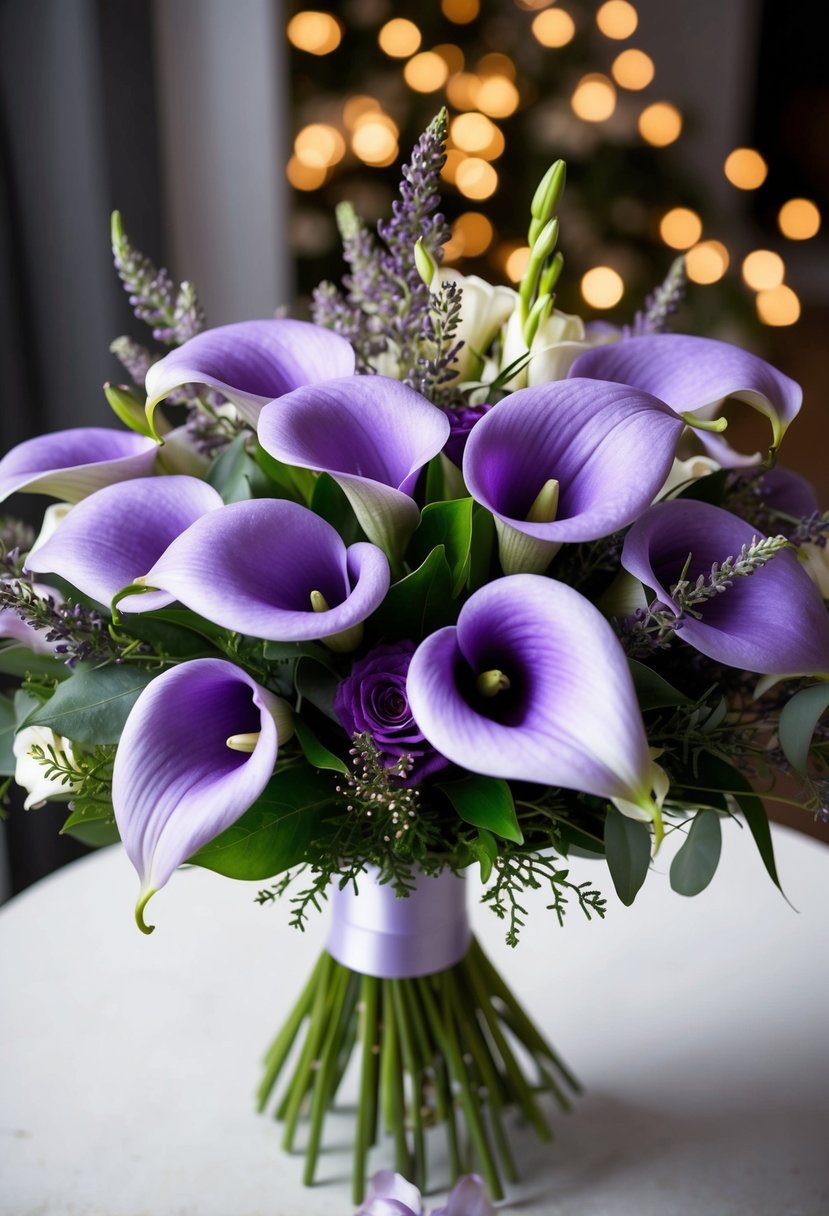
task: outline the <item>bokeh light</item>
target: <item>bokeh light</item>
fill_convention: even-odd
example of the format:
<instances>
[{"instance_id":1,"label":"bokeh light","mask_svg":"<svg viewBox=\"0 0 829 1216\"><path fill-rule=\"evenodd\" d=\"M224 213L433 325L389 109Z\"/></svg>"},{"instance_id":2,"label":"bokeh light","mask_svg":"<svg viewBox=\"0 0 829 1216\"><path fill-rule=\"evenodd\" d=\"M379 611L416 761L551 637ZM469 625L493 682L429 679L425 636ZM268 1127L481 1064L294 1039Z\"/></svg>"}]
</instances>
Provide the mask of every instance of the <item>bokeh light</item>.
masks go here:
<instances>
[{"instance_id":1,"label":"bokeh light","mask_svg":"<svg viewBox=\"0 0 829 1216\"><path fill-rule=\"evenodd\" d=\"M508 55L500 52L491 52L482 56L475 65L477 74L482 77L497 75L504 76L513 82L516 77L516 65Z\"/></svg>"},{"instance_id":2,"label":"bokeh light","mask_svg":"<svg viewBox=\"0 0 829 1216\"><path fill-rule=\"evenodd\" d=\"M746 284L755 291L770 290L777 288L782 284L785 274L785 265L781 256L774 251L762 249L752 250L742 261L742 276Z\"/></svg>"},{"instance_id":3,"label":"bokeh light","mask_svg":"<svg viewBox=\"0 0 829 1216\"><path fill-rule=\"evenodd\" d=\"M450 75L461 72L464 66L464 54L460 47L454 44L448 43L436 45L432 48L432 52L440 57L445 63Z\"/></svg>"},{"instance_id":4,"label":"bokeh light","mask_svg":"<svg viewBox=\"0 0 829 1216\"><path fill-rule=\"evenodd\" d=\"M779 327L792 325L799 319L801 311L800 301L796 293L788 286L782 284L772 289L760 291L756 297L756 306L758 317L761 322L769 326Z\"/></svg>"},{"instance_id":5,"label":"bokeh light","mask_svg":"<svg viewBox=\"0 0 829 1216\"><path fill-rule=\"evenodd\" d=\"M632 48L625 50L618 55L612 64L611 71L614 78L619 86L632 91L637 91L645 88L653 81L655 73L654 63L650 56L640 50Z\"/></svg>"},{"instance_id":6,"label":"bokeh light","mask_svg":"<svg viewBox=\"0 0 829 1216\"><path fill-rule=\"evenodd\" d=\"M616 105L616 91L610 79L600 73L590 73L581 78L571 98L571 106L575 114L584 121L595 122L603 122L612 116Z\"/></svg>"},{"instance_id":7,"label":"bokeh light","mask_svg":"<svg viewBox=\"0 0 829 1216\"><path fill-rule=\"evenodd\" d=\"M294 15L288 23L286 30L287 37L293 46L307 53L320 56L328 54L338 47L342 38L342 28L336 18L330 13L311 10L305 10Z\"/></svg>"},{"instance_id":8,"label":"bokeh light","mask_svg":"<svg viewBox=\"0 0 829 1216\"><path fill-rule=\"evenodd\" d=\"M726 274L730 261L728 250L722 242L715 240L709 240L698 243L685 254L685 268L688 279L700 285L709 285L718 281Z\"/></svg>"},{"instance_id":9,"label":"bokeh light","mask_svg":"<svg viewBox=\"0 0 829 1216\"><path fill-rule=\"evenodd\" d=\"M681 133L683 121L680 111L670 103L664 102L656 102L645 108L639 116L638 125L639 132L643 139L653 146L664 147L676 141Z\"/></svg>"},{"instance_id":10,"label":"bokeh light","mask_svg":"<svg viewBox=\"0 0 829 1216\"><path fill-rule=\"evenodd\" d=\"M433 51L426 51L415 55L406 64L404 68L404 78L409 87L418 92L425 93L437 91L446 83L449 75L449 69L444 59Z\"/></svg>"},{"instance_id":11,"label":"bokeh light","mask_svg":"<svg viewBox=\"0 0 829 1216\"><path fill-rule=\"evenodd\" d=\"M752 190L759 188L767 178L768 168L765 160L756 150L745 147L735 148L724 161L724 173L730 183L739 189Z\"/></svg>"},{"instance_id":12,"label":"bokeh light","mask_svg":"<svg viewBox=\"0 0 829 1216\"><path fill-rule=\"evenodd\" d=\"M311 168L326 168L337 163L343 158L346 148L345 141L341 133L332 125L320 123L312 123L301 129L294 140L294 154L299 162Z\"/></svg>"},{"instance_id":13,"label":"bokeh light","mask_svg":"<svg viewBox=\"0 0 829 1216\"><path fill-rule=\"evenodd\" d=\"M460 192L470 199L482 200L491 196L498 187L498 175L496 171L487 161L477 157L466 157L457 167L455 174L455 184Z\"/></svg>"},{"instance_id":14,"label":"bokeh light","mask_svg":"<svg viewBox=\"0 0 829 1216\"><path fill-rule=\"evenodd\" d=\"M377 99L369 95L359 95L348 96L343 106L343 123L348 130L352 130L365 115L371 113L376 113L380 111L380 104Z\"/></svg>"},{"instance_id":15,"label":"bokeh light","mask_svg":"<svg viewBox=\"0 0 829 1216\"><path fill-rule=\"evenodd\" d=\"M609 309L618 304L624 294L624 283L617 271L607 266L598 266L588 270L581 278L581 293L587 304L596 309Z\"/></svg>"},{"instance_id":16,"label":"bokeh light","mask_svg":"<svg viewBox=\"0 0 829 1216\"><path fill-rule=\"evenodd\" d=\"M452 240L457 242L464 256L475 257L481 255L491 246L495 233L492 223L484 214L474 211L469 211L461 214L452 225Z\"/></svg>"},{"instance_id":17,"label":"bokeh light","mask_svg":"<svg viewBox=\"0 0 829 1216\"><path fill-rule=\"evenodd\" d=\"M521 281L528 265L530 250L529 246L522 245L517 247L512 247L504 251L503 266L504 272L511 282L516 283Z\"/></svg>"},{"instance_id":18,"label":"bokeh light","mask_svg":"<svg viewBox=\"0 0 829 1216\"><path fill-rule=\"evenodd\" d=\"M392 163L398 155L397 127L387 115L376 113L368 113L357 125L352 135L351 142L352 152L365 163L372 166L381 167Z\"/></svg>"},{"instance_id":19,"label":"bokeh light","mask_svg":"<svg viewBox=\"0 0 829 1216\"><path fill-rule=\"evenodd\" d=\"M694 210L678 207L670 210L662 216L659 227L660 235L665 244L672 248L679 250L688 249L699 241L702 234L702 222L698 214Z\"/></svg>"},{"instance_id":20,"label":"bokeh light","mask_svg":"<svg viewBox=\"0 0 829 1216\"><path fill-rule=\"evenodd\" d=\"M446 18L456 24L467 24L479 16L480 8L479 0L441 0L441 10Z\"/></svg>"},{"instance_id":21,"label":"bokeh light","mask_svg":"<svg viewBox=\"0 0 829 1216\"><path fill-rule=\"evenodd\" d=\"M532 34L541 45L550 48L559 48L568 44L573 38L575 34L575 23L571 15L563 9L557 8L551 8L538 13L533 20L531 26Z\"/></svg>"},{"instance_id":22,"label":"bokeh light","mask_svg":"<svg viewBox=\"0 0 829 1216\"><path fill-rule=\"evenodd\" d=\"M631 36L635 31L638 25L638 15L634 6L626 0L609 0L601 5L596 14L596 22L601 32L608 38L616 40L623 40Z\"/></svg>"},{"instance_id":23,"label":"bokeh light","mask_svg":"<svg viewBox=\"0 0 829 1216\"><path fill-rule=\"evenodd\" d=\"M814 237L820 229L821 221L821 214L816 204L811 200L804 198L792 198L781 206L778 216L778 224L783 235L789 239L796 240L805 240Z\"/></svg>"},{"instance_id":24,"label":"bokeh light","mask_svg":"<svg viewBox=\"0 0 829 1216\"><path fill-rule=\"evenodd\" d=\"M441 177L454 185L458 168L466 158L465 154L458 150L451 148L447 150L444 164L441 173Z\"/></svg>"},{"instance_id":25,"label":"bokeh light","mask_svg":"<svg viewBox=\"0 0 829 1216\"><path fill-rule=\"evenodd\" d=\"M286 167L286 175L291 185L296 189L304 191L312 191L318 189L325 183L328 171L326 167L321 166L315 167L305 164L294 155L289 160Z\"/></svg>"},{"instance_id":26,"label":"bokeh light","mask_svg":"<svg viewBox=\"0 0 829 1216\"><path fill-rule=\"evenodd\" d=\"M459 72L449 79L446 90L448 99L451 105L459 110L471 110L477 108L477 98L481 82L476 74L469 72Z\"/></svg>"},{"instance_id":27,"label":"bokeh light","mask_svg":"<svg viewBox=\"0 0 829 1216\"><path fill-rule=\"evenodd\" d=\"M450 137L455 146L464 152L477 155L489 160L495 159L504 152L505 141L502 133L489 118L478 112L473 111L458 115L450 124Z\"/></svg>"},{"instance_id":28,"label":"bokeh light","mask_svg":"<svg viewBox=\"0 0 829 1216\"><path fill-rule=\"evenodd\" d=\"M518 107L520 99L518 90L513 82L507 76L501 75L491 75L481 80L476 92L476 103L477 109L492 117L501 118L509 117Z\"/></svg>"},{"instance_id":29,"label":"bokeh light","mask_svg":"<svg viewBox=\"0 0 829 1216\"><path fill-rule=\"evenodd\" d=\"M422 40L421 32L413 22L404 18L394 18L383 25L378 34L378 42L382 50L391 57L398 58L407 58L417 52Z\"/></svg>"}]
</instances>

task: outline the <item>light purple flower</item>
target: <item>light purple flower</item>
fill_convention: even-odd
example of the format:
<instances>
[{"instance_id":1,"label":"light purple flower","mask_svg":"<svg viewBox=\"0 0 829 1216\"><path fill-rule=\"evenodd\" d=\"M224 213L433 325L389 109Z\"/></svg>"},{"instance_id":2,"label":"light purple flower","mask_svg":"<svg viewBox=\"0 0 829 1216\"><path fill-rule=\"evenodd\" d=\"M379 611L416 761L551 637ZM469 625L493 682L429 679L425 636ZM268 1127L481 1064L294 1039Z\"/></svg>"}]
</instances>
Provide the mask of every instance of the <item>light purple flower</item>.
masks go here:
<instances>
[{"instance_id":1,"label":"light purple flower","mask_svg":"<svg viewBox=\"0 0 829 1216\"><path fill-rule=\"evenodd\" d=\"M54 655L60 642L56 639L50 642L45 639L49 629L38 629L21 618L13 608L0 609L0 641L10 640L24 646L34 654L41 655ZM63 596L54 588L45 584L32 583L31 590L39 599L46 600L51 599L55 605L63 603Z\"/></svg>"},{"instance_id":2,"label":"light purple flower","mask_svg":"<svg viewBox=\"0 0 829 1216\"><path fill-rule=\"evenodd\" d=\"M482 1179L477 1174L470 1174L461 1178L450 1193L446 1206L433 1212L431 1216L495 1216L495 1208L487 1197Z\"/></svg>"},{"instance_id":3,"label":"light purple flower","mask_svg":"<svg viewBox=\"0 0 829 1216\"><path fill-rule=\"evenodd\" d=\"M261 687L241 669L221 659L195 659L164 671L141 692L124 726L115 759L112 790L114 814L125 849L141 880L135 918L144 931L143 910L151 895L165 885L176 868L240 817L254 802L270 779L277 756L278 724L289 712L285 703Z\"/></svg>"},{"instance_id":4,"label":"light purple flower","mask_svg":"<svg viewBox=\"0 0 829 1216\"><path fill-rule=\"evenodd\" d=\"M762 674L829 674L829 617L820 594L792 553L783 551L749 576L735 576L729 588L698 606L701 620L689 615L684 616L677 636L700 652L719 663ZM709 575L714 564L739 555L741 548L762 536L753 527L726 510L703 502L677 499L651 506L630 529L622 553L622 565L670 608L672 587L678 582L690 554L691 562L685 577L690 580Z\"/></svg>"},{"instance_id":5,"label":"light purple flower","mask_svg":"<svg viewBox=\"0 0 829 1216\"><path fill-rule=\"evenodd\" d=\"M391 767L403 756L411 756L413 764L406 781L415 784L448 764L446 758L438 754L425 738L413 718L406 691L406 676L415 647L413 642L404 642L377 646L354 664L350 673L338 686L334 707L341 724L349 735L367 732Z\"/></svg>"},{"instance_id":6,"label":"light purple flower","mask_svg":"<svg viewBox=\"0 0 829 1216\"><path fill-rule=\"evenodd\" d=\"M268 640L295 641L328 638L358 626L381 604L391 578L387 558L375 545L360 541L347 548L334 527L305 507L287 500L261 499L232 504L204 515L174 541L146 574L146 585L166 592L203 617L227 629ZM150 594L127 598L122 604L123 611L143 611Z\"/></svg>"},{"instance_id":7,"label":"light purple flower","mask_svg":"<svg viewBox=\"0 0 829 1216\"><path fill-rule=\"evenodd\" d=\"M421 467L441 450L451 430L445 414L420 395L396 380L377 375L352 377L300 388L263 408L257 428L261 444L271 455L290 465L329 473L343 489L366 535L391 556L399 556L418 522L420 514L412 496Z\"/></svg>"},{"instance_id":8,"label":"light purple flower","mask_svg":"<svg viewBox=\"0 0 829 1216\"><path fill-rule=\"evenodd\" d=\"M493 406L488 403L484 404L458 407L448 411L447 416L450 423L450 435L446 442L444 449L445 454L459 469L462 465L463 455L469 435L472 429L477 423Z\"/></svg>"},{"instance_id":9,"label":"light purple flower","mask_svg":"<svg viewBox=\"0 0 829 1216\"><path fill-rule=\"evenodd\" d=\"M682 421L661 402L638 390L591 380L566 380L520 390L499 403L474 426L466 445L463 462L464 479L472 496L496 516L503 567L507 573L543 571L561 543L595 540L628 525L655 496L668 474L683 427ZM538 511L537 497L544 488L557 485L557 504Z\"/></svg>"},{"instance_id":10,"label":"light purple flower","mask_svg":"<svg viewBox=\"0 0 829 1216\"><path fill-rule=\"evenodd\" d=\"M369 1183L365 1199L356 1216L424 1216L423 1202L419 1190L400 1175L388 1169L376 1173ZM461 1177L448 1197L446 1206L433 1210L430 1216L495 1216L495 1209L487 1197L482 1179L476 1173Z\"/></svg>"},{"instance_id":11,"label":"light purple flower","mask_svg":"<svg viewBox=\"0 0 829 1216\"><path fill-rule=\"evenodd\" d=\"M163 477L141 478L104 487L75 506L49 538L29 555L25 564L28 570L59 575L84 594L107 606L117 592L147 572L174 539L205 513L219 509L223 504L220 494L204 482L190 476L172 475ZM174 597L168 593L152 592L142 597L142 611L170 604Z\"/></svg>"},{"instance_id":12,"label":"light purple flower","mask_svg":"<svg viewBox=\"0 0 829 1216\"><path fill-rule=\"evenodd\" d=\"M648 746L627 661L611 627L594 606L572 588L543 576L522 574L496 580L474 593L462 608L456 625L435 632L421 643L412 660L406 684L415 721L433 746L450 760L472 772L578 790L608 798L620 798L639 806L649 819L656 816L650 790L651 767Z\"/></svg>"},{"instance_id":13,"label":"light purple flower","mask_svg":"<svg viewBox=\"0 0 829 1216\"><path fill-rule=\"evenodd\" d=\"M72 429L44 434L25 441L12 449L0 461L0 501L19 491L47 494L74 503L106 485L151 474L158 447L153 439L130 432L106 428L91 427Z\"/></svg>"},{"instance_id":14,"label":"light purple flower","mask_svg":"<svg viewBox=\"0 0 829 1216\"><path fill-rule=\"evenodd\" d=\"M715 417L725 399L730 397L742 400L768 417L772 426L774 448L778 447L787 428L801 408L802 390L798 384L757 356L732 345L712 339L678 334L660 334L634 338L585 352L573 364L570 375L626 384L650 394L666 403L679 414L692 413L702 418ZM718 435L700 432L697 437L722 466L743 462ZM748 457L749 463L757 463L756 456Z\"/></svg>"},{"instance_id":15,"label":"light purple flower","mask_svg":"<svg viewBox=\"0 0 829 1216\"><path fill-rule=\"evenodd\" d=\"M156 405L178 388L189 383L201 384L218 391L235 405L244 419L254 426L261 409L266 403L300 386L354 373L355 359L351 345L343 338L312 323L289 319L240 322L203 331L151 366L146 376L147 410L150 420Z\"/></svg>"},{"instance_id":16,"label":"light purple flower","mask_svg":"<svg viewBox=\"0 0 829 1216\"><path fill-rule=\"evenodd\" d=\"M813 485L800 475L790 469L777 465L764 473L759 488L762 502L773 509L798 518L808 518L819 511L819 502Z\"/></svg>"}]
</instances>

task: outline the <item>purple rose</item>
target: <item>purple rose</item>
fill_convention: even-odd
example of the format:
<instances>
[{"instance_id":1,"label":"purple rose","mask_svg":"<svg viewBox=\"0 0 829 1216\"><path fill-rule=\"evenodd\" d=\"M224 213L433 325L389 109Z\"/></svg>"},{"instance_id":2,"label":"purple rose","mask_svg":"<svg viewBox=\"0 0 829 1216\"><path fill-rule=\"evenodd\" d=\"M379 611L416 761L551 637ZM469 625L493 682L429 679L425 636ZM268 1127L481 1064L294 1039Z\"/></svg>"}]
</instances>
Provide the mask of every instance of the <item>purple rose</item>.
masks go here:
<instances>
[{"instance_id":1,"label":"purple rose","mask_svg":"<svg viewBox=\"0 0 829 1216\"><path fill-rule=\"evenodd\" d=\"M478 405L461 407L446 411L450 424L450 435L444 446L444 451L447 457L460 468L462 464L463 454L467 439L474 425L492 408L492 404L482 404Z\"/></svg>"},{"instance_id":2,"label":"purple rose","mask_svg":"<svg viewBox=\"0 0 829 1216\"><path fill-rule=\"evenodd\" d=\"M413 718L406 690L406 679L410 662L415 649L414 642L405 641L379 646L354 664L351 673L338 687L334 709L348 734L368 733L383 756L387 758L387 767L392 767L401 756L411 755L413 762L409 779L414 783L446 766L450 762L429 744Z\"/></svg>"}]
</instances>

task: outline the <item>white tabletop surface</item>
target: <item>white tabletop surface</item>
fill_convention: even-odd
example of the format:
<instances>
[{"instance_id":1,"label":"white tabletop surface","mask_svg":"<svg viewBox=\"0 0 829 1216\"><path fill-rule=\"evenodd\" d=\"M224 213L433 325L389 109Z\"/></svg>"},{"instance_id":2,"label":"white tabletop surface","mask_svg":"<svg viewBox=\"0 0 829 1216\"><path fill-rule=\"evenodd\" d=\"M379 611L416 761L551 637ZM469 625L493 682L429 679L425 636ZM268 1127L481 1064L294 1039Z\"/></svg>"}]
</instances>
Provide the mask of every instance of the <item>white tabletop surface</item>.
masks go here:
<instances>
[{"instance_id":1,"label":"white tabletop surface","mask_svg":"<svg viewBox=\"0 0 829 1216\"><path fill-rule=\"evenodd\" d=\"M747 833L731 825L725 834L722 866L709 890L692 900L671 893L661 857L632 910L617 904L602 865L574 863L574 876L599 882L610 902L605 923L587 923L575 909L561 931L537 898L522 945L510 952L492 912L476 907L473 917L490 953L588 1089L571 1117L555 1116L556 1140L540 1148L527 1132L512 1136L526 1180L506 1208L532 1216L825 1216L829 1211L829 848L783 829L774 830L779 866L794 912L768 881ZM303 936L287 928L287 907L252 903L257 884L238 884L197 869L179 873L149 908L158 930L145 939L130 919L136 879L119 848L74 863L0 909L0 1214L7 1216L348 1216L353 1212L346 1181L350 1119L340 1115L328 1126L334 1149L321 1157L320 1184L308 1191L300 1186L301 1158L282 1155L277 1126L251 1109L262 1051L288 1009L324 938L324 917Z\"/></svg>"}]
</instances>

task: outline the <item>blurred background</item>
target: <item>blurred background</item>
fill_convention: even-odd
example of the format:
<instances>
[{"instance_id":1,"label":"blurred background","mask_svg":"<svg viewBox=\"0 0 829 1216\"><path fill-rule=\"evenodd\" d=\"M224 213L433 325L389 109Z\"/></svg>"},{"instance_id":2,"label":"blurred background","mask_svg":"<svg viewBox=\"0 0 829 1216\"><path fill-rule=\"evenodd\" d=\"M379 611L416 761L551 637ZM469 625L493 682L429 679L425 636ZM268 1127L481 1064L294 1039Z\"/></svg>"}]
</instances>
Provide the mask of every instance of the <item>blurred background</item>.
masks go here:
<instances>
[{"instance_id":1,"label":"blurred background","mask_svg":"<svg viewBox=\"0 0 829 1216\"><path fill-rule=\"evenodd\" d=\"M133 243L180 279L194 280L211 324L272 314L279 307L306 316L310 291L321 278L342 275L333 207L347 197L370 222L389 212L403 159L428 121L445 104L451 117L444 209L453 229L445 261L493 281L516 282L523 272L530 198L547 165L561 155L569 164L560 245L567 259L557 304L591 319L630 320L677 255L684 254L691 291L675 327L736 341L757 351L804 385L807 407L785 442L784 461L809 477L829 504L824 394L829 378L829 236L829 83L814 5L802 0L605 0L348 0L307 5L272 0L0 0L0 449L41 431L111 421L100 385L124 376L108 346L121 333L145 339L111 270L109 213L119 207ZM0 828L0 894L20 890L81 848L57 833L63 808L13 814ZM21 514L39 510L35 500L8 505Z\"/></svg>"}]
</instances>

